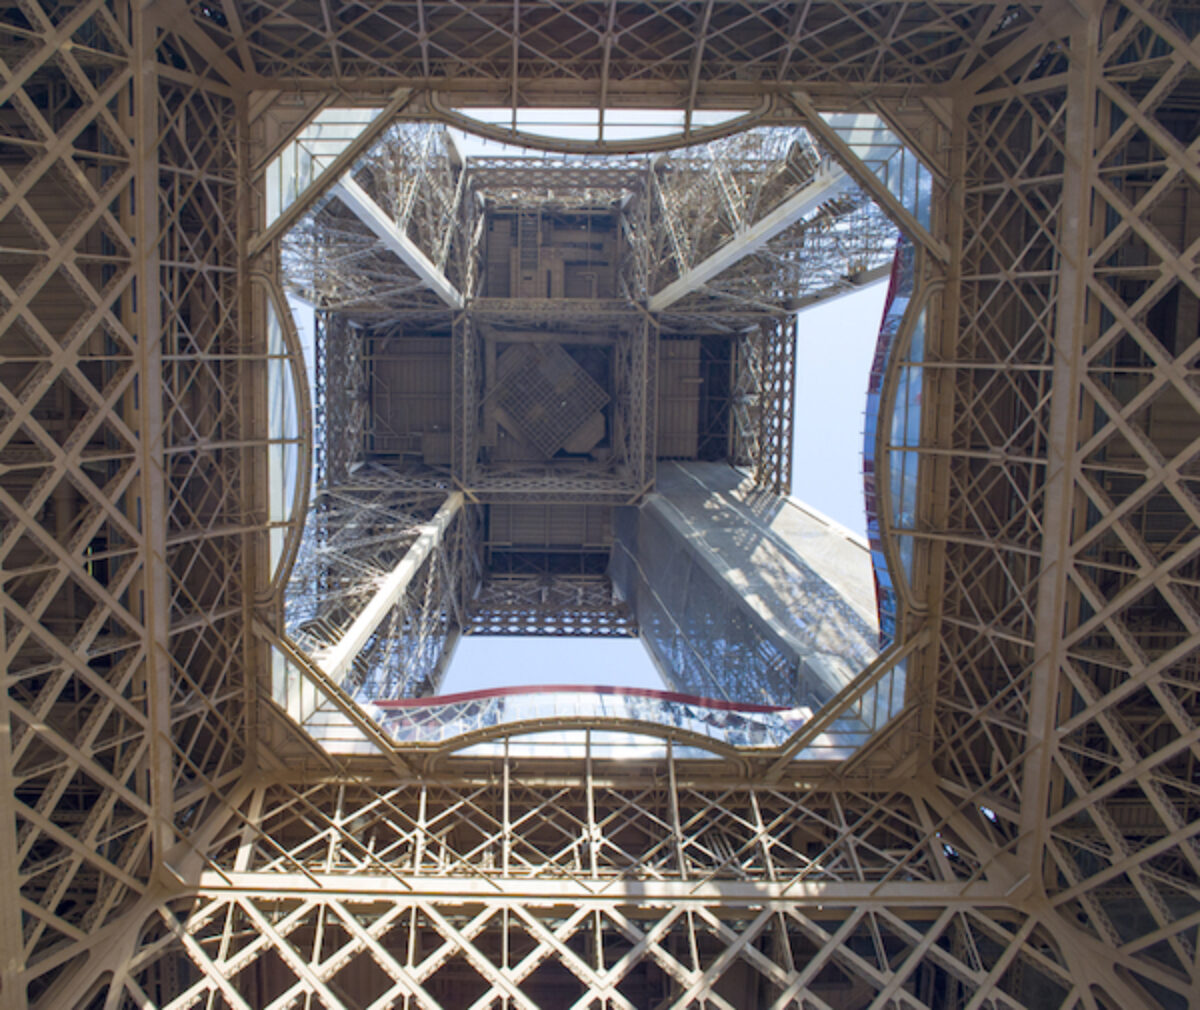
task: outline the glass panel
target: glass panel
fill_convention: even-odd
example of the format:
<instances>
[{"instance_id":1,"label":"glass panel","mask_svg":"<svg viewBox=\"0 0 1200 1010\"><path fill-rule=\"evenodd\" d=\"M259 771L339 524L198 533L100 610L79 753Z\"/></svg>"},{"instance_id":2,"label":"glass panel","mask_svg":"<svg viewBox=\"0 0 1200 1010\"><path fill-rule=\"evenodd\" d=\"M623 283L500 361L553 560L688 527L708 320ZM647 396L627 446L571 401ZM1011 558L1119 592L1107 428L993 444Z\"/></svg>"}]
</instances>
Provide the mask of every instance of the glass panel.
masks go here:
<instances>
[{"instance_id":1,"label":"glass panel","mask_svg":"<svg viewBox=\"0 0 1200 1010\"><path fill-rule=\"evenodd\" d=\"M933 175L898 136L892 132L881 118L873 114L821 114L823 118L924 228L929 229L933 186Z\"/></svg>"},{"instance_id":2,"label":"glass panel","mask_svg":"<svg viewBox=\"0 0 1200 1010\"><path fill-rule=\"evenodd\" d=\"M738 706L677 694L630 688L533 688L480 692L425 700L381 701L370 706L373 715L390 736L400 742L443 742L459 735L511 723L541 719L620 719L676 728L728 744L748 747L779 746L813 715L809 708L784 709L762 706Z\"/></svg>"},{"instance_id":3,"label":"glass panel","mask_svg":"<svg viewBox=\"0 0 1200 1010\"><path fill-rule=\"evenodd\" d=\"M268 166L266 174L266 225L270 225L293 203L366 128L381 112L381 108L332 108L321 111L293 141L285 145L278 157Z\"/></svg>"},{"instance_id":4,"label":"glass panel","mask_svg":"<svg viewBox=\"0 0 1200 1010\"><path fill-rule=\"evenodd\" d=\"M868 516L868 532L876 578L881 642L885 646L893 640L896 631L897 603L893 572L888 571L879 520L875 455L883 382L900 328L915 291L915 247L909 239L902 238L897 248L885 312L869 384L864 443L864 477ZM917 502L918 454L912 451L920 442L923 346L927 312L923 309L916 320L906 356L896 375L897 388L887 434L893 448L888 451L889 496L892 511L888 518L890 527L904 529L914 527ZM903 577L912 583L914 551L911 535L898 534L898 551Z\"/></svg>"}]
</instances>

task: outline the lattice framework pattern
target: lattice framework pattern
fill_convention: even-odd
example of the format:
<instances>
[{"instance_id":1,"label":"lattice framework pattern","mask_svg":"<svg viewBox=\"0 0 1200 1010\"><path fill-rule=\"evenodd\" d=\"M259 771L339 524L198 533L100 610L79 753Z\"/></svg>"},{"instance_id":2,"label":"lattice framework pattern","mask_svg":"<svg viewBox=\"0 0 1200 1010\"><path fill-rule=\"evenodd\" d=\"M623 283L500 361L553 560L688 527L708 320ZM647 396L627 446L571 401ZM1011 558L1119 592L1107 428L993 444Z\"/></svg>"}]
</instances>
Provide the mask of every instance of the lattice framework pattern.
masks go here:
<instances>
[{"instance_id":1,"label":"lattice framework pattern","mask_svg":"<svg viewBox=\"0 0 1200 1010\"><path fill-rule=\"evenodd\" d=\"M677 0L647 8L620 2L585 6L555 0L521 14L506 3L430 3L414 18L378 0L350 4L338 20L314 19L289 0L223 4L220 12L195 1L191 31L231 73L328 87L330 70L344 77L418 82L432 78L487 104L507 104L519 89L539 104L552 106L567 93L585 94L588 106L607 108L652 88L663 95L664 107L694 109L697 99L716 92L752 101L777 80L813 86L859 84L933 84L962 79L1017 38L1031 24L1037 5L1016 3L1001 9L932 0L880 7L851 0L826 0L800 8L787 2L707 4Z\"/></svg>"},{"instance_id":2,"label":"lattice framework pattern","mask_svg":"<svg viewBox=\"0 0 1200 1010\"><path fill-rule=\"evenodd\" d=\"M698 292L681 300L664 313L664 320L681 332L691 328L699 332L723 316L731 323L749 316L778 314L780 306L790 308L848 291L881 277L890 266L897 237L896 227L861 191L837 200L810 219L799 222L705 284Z\"/></svg>"},{"instance_id":3,"label":"lattice framework pattern","mask_svg":"<svg viewBox=\"0 0 1200 1010\"><path fill-rule=\"evenodd\" d=\"M779 494L788 494L791 488L792 438L792 405L794 394L796 360L796 317L792 315L754 325L738 337L732 397L733 462L752 468L756 485Z\"/></svg>"},{"instance_id":4,"label":"lattice framework pattern","mask_svg":"<svg viewBox=\"0 0 1200 1010\"><path fill-rule=\"evenodd\" d=\"M382 325L402 319L439 318L445 308L336 195L328 195L285 233L280 251L285 282L318 307L367 324ZM455 242L467 175L455 165L446 128L440 124L395 122L382 131L355 165L353 178L394 223L396 228L427 255L434 268L455 285L460 281L466 252L461 241Z\"/></svg>"},{"instance_id":5,"label":"lattice framework pattern","mask_svg":"<svg viewBox=\"0 0 1200 1010\"><path fill-rule=\"evenodd\" d=\"M781 779L777 791L791 820L817 829L817 850L843 851L849 892L842 899L826 888L738 902L694 894L682 907L631 900L626 892L581 901L578 911L523 895L466 895L468 883L504 880L484 858L505 835L506 803L490 773L459 786L452 816L477 821L481 840L455 843L436 893L378 900L361 882L373 875L394 889L406 882L407 842L381 856L372 835L356 840L339 785L347 770L316 756L328 788L240 781L248 740L244 587L265 587L265 514L255 485L266 442L250 395L261 356L236 254L239 150L236 90L260 73L318 81L337 69L389 77L398 65L473 78L496 95L516 81L572 77L610 88L600 27L581 23L571 61L562 57L569 5L547 4L545 17L518 41L510 7L427 5L437 16L424 35L408 21L361 4L338 28L302 17L288 4L196 4L180 36L122 5L27 3L4 29L5 666L0 916L5 1001L88 1008L185 1005L190 993L218 1006L255 1005L246 979L278 982L280 992L336 1007L354 998L336 979L355 956L374 998L449 983L440 959L454 960L485 1006L491 996L537 1004L522 990L537 965L559 964L611 1005L642 1005L644 994L738 1006L718 981L737 963L779 1005L840 1005L821 996L823 983L863 1006L1185 1007L1196 991L1196 653L1193 565L1198 524L1189 471L1200 409L1187 376L1197 334L1178 326L1198 294L1196 232L1187 214L1200 186L1194 122L1171 112L1197 76L1196 24L1179 4L1138 0L1107 5L1086 20L1033 24L1036 8L1008 4L811 4L809 19L785 23L792 4L714 5L705 41L725 56L689 63L698 4L661 4L656 35L615 5L622 54L654 38L623 70L629 88L664 81L674 102L772 69L789 83L961 81L974 94L952 125L949 176L963 181L943 227L953 258L933 331L926 450L931 489L921 515L926 595L941 618L928 692L926 759L896 787L806 788ZM552 853L619 845L627 818L652 824L679 795L683 811L714 811L693 795L720 795L722 832L739 824L755 846L788 846L730 770L731 784L660 782L653 803L620 786L603 794L616 819L592 822L597 782L577 768L533 782L516 806L535 866L564 866ZM279 896L269 861L300 864L316 838L324 838L335 885L306 876L297 896ZM268 890L236 889L204 874L221 860L268 850L251 875ZM380 774L374 785L343 780L380 810L407 786ZM695 853L717 849L711 837L681 829L645 828ZM405 797L387 837L428 838L409 826L420 796ZM923 872L942 890L910 899L899 885ZM45 192L78 208L78 217L52 225ZM286 826L263 816L270 800L304 811ZM608 962L609 937L637 954ZM731 45L740 22L754 27L753 42ZM1162 316L1174 298L1176 329L1170 340Z\"/></svg>"},{"instance_id":6,"label":"lattice framework pattern","mask_svg":"<svg viewBox=\"0 0 1200 1010\"><path fill-rule=\"evenodd\" d=\"M636 622L625 603L614 598L611 582L603 576L548 574L541 575L491 575L486 577L468 603L466 634L518 634L621 637L637 636Z\"/></svg>"},{"instance_id":7,"label":"lattice framework pattern","mask_svg":"<svg viewBox=\"0 0 1200 1010\"><path fill-rule=\"evenodd\" d=\"M765 127L656 158L615 157L602 159L472 158L465 168L455 169L444 126L400 121L383 130L354 168L355 177L396 228L427 256L434 269L473 294L480 274L482 207L612 207L624 238L616 264L625 297L635 302L695 274L712 255L736 247L750 229L808 191L820 188L833 163L803 127ZM458 480L475 495L518 497L522 480L528 491L584 499L599 493L614 503L630 501L653 481L654 345L658 328L680 333L741 333L732 460L752 468L762 487L778 491L791 483L784 469L791 418L791 327L780 321L801 302L846 290L886 268L894 251L895 227L862 190L839 186L771 238L757 243L717 276L702 281L653 320L629 324L618 343L614 430L617 465L549 469L537 480L528 468L482 467L471 447L480 397L477 349L457 347L456 392L462 401L454 412ZM284 237L281 249L286 283L340 318L413 330L445 323L446 315L430 291L338 197L323 197ZM587 307L576 304L565 321L563 304L546 300L475 298L461 315L454 340L473 340L488 321L548 318L566 332L583 323L579 313L630 315L631 306L619 298ZM536 372L491 393L512 417L522 411L506 399L535 385ZM568 435L563 421L541 411L546 456Z\"/></svg>"},{"instance_id":8,"label":"lattice framework pattern","mask_svg":"<svg viewBox=\"0 0 1200 1010\"><path fill-rule=\"evenodd\" d=\"M421 525L433 516L445 495L432 490L395 488L380 481L348 484L321 489L315 496L306 521L306 535L290 577L285 599L285 625L290 637L314 655L337 642L390 571L402 559L418 535Z\"/></svg>"}]
</instances>

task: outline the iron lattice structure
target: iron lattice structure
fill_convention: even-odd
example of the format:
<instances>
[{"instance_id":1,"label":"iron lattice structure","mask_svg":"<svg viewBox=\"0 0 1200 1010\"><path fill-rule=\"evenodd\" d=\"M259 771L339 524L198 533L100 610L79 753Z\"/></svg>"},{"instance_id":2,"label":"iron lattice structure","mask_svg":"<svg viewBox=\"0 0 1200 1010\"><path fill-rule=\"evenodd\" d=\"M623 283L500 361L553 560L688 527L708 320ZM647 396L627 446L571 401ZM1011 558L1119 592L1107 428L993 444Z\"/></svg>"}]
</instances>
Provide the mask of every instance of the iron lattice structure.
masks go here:
<instances>
[{"instance_id":1,"label":"iron lattice structure","mask_svg":"<svg viewBox=\"0 0 1200 1010\"><path fill-rule=\"evenodd\" d=\"M660 155L461 156L445 125L399 120L382 130L349 172L362 193L348 202L343 184L330 186L282 237L281 256L285 285L343 325L341 341L329 341L317 355L317 372L343 369L361 353L353 333L392 335L400 368L406 335L454 331L453 424L453 477L474 499L630 503L654 483L657 338L715 336L730 340L733 374L728 406L728 460L751 469L759 485L781 494L789 491L795 334L792 318L797 307L853 289L886 273L895 252L896 226L802 126L765 126ZM604 401L583 384L564 394L546 377L572 367L559 341L615 346L612 457L603 464L480 461L480 433L470 419L483 410L501 408L547 461ZM496 220L530 272L546 268L539 246L543 220L578 221L612 217L620 234L611 263L617 282L585 297L550 297L541 283L513 289L508 256L494 254ZM506 341L515 337L528 343L487 365L478 340ZM315 150L332 124L320 115L298 135ZM342 447L352 425L317 432L317 444ZM494 387L483 375L493 369L499 377ZM298 172L294 186L302 190L308 181Z\"/></svg>"},{"instance_id":2,"label":"iron lattice structure","mask_svg":"<svg viewBox=\"0 0 1200 1010\"><path fill-rule=\"evenodd\" d=\"M1198 978L1197 646L1195 457L1200 421L1194 378L1198 303L1197 14L1190 4L1152 0L1068 4L928 2L485 4L114 3L29 1L5 9L0 99L0 252L4 674L0 812L0 1005L62 1008L462 1005L1114 1008L1195 1006ZM921 496L912 517L884 532L913 544L914 573L897 642L910 664L905 714L846 763L796 766L799 743L772 755L621 763L420 756L379 743L365 756L332 758L287 719L263 689L282 586L270 562L271 509L265 476L274 437L265 403L268 304L280 305L270 235L254 212L267 159L325 103L347 98L401 110L446 116L461 104L681 108L748 108L751 121L804 121L918 247L928 309L921 440ZM863 109L878 113L933 173L937 212L923 224L819 115Z\"/></svg>"}]
</instances>

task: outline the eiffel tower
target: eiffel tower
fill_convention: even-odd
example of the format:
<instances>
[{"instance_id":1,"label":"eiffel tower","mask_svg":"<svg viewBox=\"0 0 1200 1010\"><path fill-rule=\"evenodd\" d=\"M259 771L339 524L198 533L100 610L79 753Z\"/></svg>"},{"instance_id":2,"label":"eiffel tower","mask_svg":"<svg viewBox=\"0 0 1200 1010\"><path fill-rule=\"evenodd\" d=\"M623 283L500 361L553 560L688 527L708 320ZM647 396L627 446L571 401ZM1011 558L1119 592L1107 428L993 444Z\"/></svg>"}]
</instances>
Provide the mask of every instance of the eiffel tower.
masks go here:
<instances>
[{"instance_id":1,"label":"eiffel tower","mask_svg":"<svg viewBox=\"0 0 1200 1010\"><path fill-rule=\"evenodd\" d=\"M0 752L0 1008L698 1008L1121 1010L1200 1007L1200 385L1200 6L1190 0L660 0L415 0L20 0L0 20L0 611L5 649ZM890 295L866 399L867 542L790 498L798 310L887 276ZM503 633L641 639L670 689L437 693L460 637Z\"/></svg>"}]
</instances>

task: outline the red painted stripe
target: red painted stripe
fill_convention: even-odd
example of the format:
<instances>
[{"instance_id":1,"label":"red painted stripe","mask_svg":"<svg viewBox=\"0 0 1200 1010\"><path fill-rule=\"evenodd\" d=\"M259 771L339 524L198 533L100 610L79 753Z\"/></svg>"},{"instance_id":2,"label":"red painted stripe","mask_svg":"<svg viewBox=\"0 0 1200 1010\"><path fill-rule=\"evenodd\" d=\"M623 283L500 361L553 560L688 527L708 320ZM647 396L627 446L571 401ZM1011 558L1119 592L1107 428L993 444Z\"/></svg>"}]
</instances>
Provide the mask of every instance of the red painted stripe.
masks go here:
<instances>
[{"instance_id":1,"label":"red painted stripe","mask_svg":"<svg viewBox=\"0 0 1200 1010\"><path fill-rule=\"evenodd\" d=\"M406 708L433 707L496 697L549 693L584 693L654 698L718 710L763 713L787 711L789 707L739 703L679 693L640 688L605 685L592 686L570 685L528 685L464 692L420 698L376 700L371 703L382 708Z\"/></svg>"}]
</instances>

